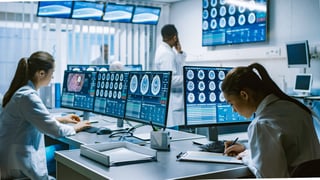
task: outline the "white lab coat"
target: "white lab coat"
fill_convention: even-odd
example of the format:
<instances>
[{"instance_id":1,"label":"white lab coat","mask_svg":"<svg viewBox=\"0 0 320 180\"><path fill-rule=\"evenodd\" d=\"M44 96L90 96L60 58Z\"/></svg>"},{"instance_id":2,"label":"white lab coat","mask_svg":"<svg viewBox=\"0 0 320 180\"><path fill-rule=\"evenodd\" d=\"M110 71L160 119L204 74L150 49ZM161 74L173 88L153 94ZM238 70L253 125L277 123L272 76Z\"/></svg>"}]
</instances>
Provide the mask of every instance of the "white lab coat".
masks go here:
<instances>
[{"instance_id":1,"label":"white lab coat","mask_svg":"<svg viewBox=\"0 0 320 180\"><path fill-rule=\"evenodd\" d=\"M251 153L243 159L258 179L259 178L285 178L290 177L291 170L300 163L313 159L320 158L320 145L313 125L312 116L295 104L287 101L281 100L274 95L269 95L261 102L257 109L255 118L248 127L249 146Z\"/></svg>"},{"instance_id":2,"label":"white lab coat","mask_svg":"<svg viewBox=\"0 0 320 180\"><path fill-rule=\"evenodd\" d=\"M33 83L30 80L27 85L20 88L13 96L7 105L3 109L0 115L0 163L1 175L4 179L5 176L20 176L22 173L32 179L49 179L46 164L46 158L43 132L54 137L58 137L75 134L75 131L73 127L67 125L61 124L54 118L50 114L43 103L34 87Z\"/></svg>"},{"instance_id":3,"label":"white lab coat","mask_svg":"<svg viewBox=\"0 0 320 180\"><path fill-rule=\"evenodd\" d=\"M184 124L184 114L183 91L183 68L185 61L187 55L183 52L182 54L178 53L165 42L161 42L159 46L156 51L155 58L155 70L165 70L172 71L172 75L171 88L169 105L167 123L167 127L171 127Z\"/></svg>"}]
</instances>

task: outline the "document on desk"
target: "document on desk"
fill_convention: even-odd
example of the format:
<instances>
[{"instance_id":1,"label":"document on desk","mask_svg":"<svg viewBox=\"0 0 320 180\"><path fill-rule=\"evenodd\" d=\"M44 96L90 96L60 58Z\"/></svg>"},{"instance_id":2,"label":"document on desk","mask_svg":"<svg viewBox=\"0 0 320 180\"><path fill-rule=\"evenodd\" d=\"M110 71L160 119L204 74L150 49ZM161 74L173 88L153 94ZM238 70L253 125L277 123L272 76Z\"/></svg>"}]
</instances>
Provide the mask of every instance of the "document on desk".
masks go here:
<instances>
[{"instance_id":1,"label":"document on desk","mask_svg":"<svg viewBox=\"0 0 320 180\"><path fill-rule=\"evenodd\" d=\"M243 162L234 157L226 156L221 153L217 153L198 151L186 151L188 152L183 152L178 155L177 154L177 159L183 161L194 161L211 162L228 163L243 164Z\"/></svg>"}]
</instances>

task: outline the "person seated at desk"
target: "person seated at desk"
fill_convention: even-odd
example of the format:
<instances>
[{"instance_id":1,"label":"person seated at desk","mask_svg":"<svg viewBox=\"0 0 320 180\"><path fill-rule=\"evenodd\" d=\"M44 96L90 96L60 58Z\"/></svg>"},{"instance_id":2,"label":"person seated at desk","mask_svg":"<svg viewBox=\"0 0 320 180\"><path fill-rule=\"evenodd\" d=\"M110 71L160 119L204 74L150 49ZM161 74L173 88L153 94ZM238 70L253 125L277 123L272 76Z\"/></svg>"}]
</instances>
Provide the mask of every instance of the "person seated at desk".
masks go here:
<instances>
[{"instance_id":1,"label":"person seated at desk","mask_svg":"<svg viewBox=\"0 0 320 180\"><path fill-rule=\"evenodd\" d=\"M260 64L254 63L246 67L238 67L230 71L227 75L222 84L222 90L225 98L233 107L234 111L248 118L254 115L255 117L248 128L248 149L243 145L239 143L231 145L232 141L225 142L225 153L229 155L237 155L250 169L257 178L287 178L295 167L305 161L320 158L320 147L313 123L311 110L300 102L283 93L280 89L270 77L265 68Z\"/></svg>"},{"instance_id":2,"label":"person seated at desk","mask_svg":"<svg viewBox=\"0 0 320 180\"><path fill-rule=\"evenodd\" d=\"M53 179L48 174L46 162L44 138L44 134L54 137L59 137L72 135L90 126L90 123L86 121L79 122L79 117L75 115L69 115L64 117L54 118L52 117L40 98L37 92L39 88L48 85L53 76L54 68L54 59L48 52L39 51L34 53L28 58L22 58L19 62L13 79L8 90L3 97L2 110L0 117L0 165L1 175L0 179L9 179L22 178L26 177L32 179ZM75 123L74 126L61 124L61 122L66 123Z\"/></svg>"}]
</instances>

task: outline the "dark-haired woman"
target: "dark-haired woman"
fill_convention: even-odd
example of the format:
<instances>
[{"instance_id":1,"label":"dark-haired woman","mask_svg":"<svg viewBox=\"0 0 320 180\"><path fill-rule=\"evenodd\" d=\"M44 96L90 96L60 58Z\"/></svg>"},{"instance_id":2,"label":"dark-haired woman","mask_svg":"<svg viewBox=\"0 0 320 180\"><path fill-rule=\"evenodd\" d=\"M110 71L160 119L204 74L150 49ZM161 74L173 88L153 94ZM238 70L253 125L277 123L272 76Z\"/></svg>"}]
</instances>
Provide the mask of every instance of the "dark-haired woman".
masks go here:
<instances>
[{"instance_id":1,"label":"dark-haired woman","mask_svg":"<svg viewBox=\"0 0 320 180\"><path fill-rule=\"evenodd\" d=\"M305 161L320 158L320 147L313 123L312 114L311 110L300 102L284 94L270 77L264 67L256 62L246 67L238 67L230 71L227 75L222 85L222 90L226 99L233 107L234 111L248 118L254 115L254 119L248 127L248 149L243 145L238 143L229 147L230 142L226 143L225 153L231 155L238 155L249 167L256 177L269 178L288 178L293 168Z\"/></svg>"},{"instance_id":2,"label":"dark-haired woman","mask_svg":"<svg viewBox=\"0 0 320 180\"><path fill-rule=\"evenodd\" d=\"M70 115L58 118L53 118L48 111L38 95L37 90L42 87L48 85L52 78L54 70L54 59L49 53L40 51L34 53L28 58L22 58L19 62L16 72L8 90L3 97L2 110L0 117L0 161L1 179L13 179L23 177L27 177L31 179L48 179L52 178L48 174L46 163L44 137L43 133L51 136L58 137L73 135L77 132L90 126L90 123L85 121L79 122L79 118L74 115ZM64 125L59 122L72 123L76 123L74 126Z\"/></svg>"}]
</instances>

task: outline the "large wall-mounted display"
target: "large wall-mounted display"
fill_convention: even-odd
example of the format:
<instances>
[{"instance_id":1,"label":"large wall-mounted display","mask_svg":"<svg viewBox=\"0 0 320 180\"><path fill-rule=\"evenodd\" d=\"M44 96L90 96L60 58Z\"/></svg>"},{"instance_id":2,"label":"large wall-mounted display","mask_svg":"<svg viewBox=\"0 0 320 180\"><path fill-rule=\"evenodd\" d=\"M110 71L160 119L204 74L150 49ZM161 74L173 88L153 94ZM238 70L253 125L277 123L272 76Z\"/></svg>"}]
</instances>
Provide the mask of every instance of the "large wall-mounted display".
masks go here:
<instances>
[{"instance_id":1,"label":"large wall-mounted display","mask_svg":"<svg viewBox=\"0 0 320 180\"><path fill-rule=\"evenodd\" d=\"M267 28L268 4L268 0L203 0L202 29L202 46L210 46L231 44L235 44L257 42L261 42L266 41L267 37Z\"/></svg>"}]
</instances>

